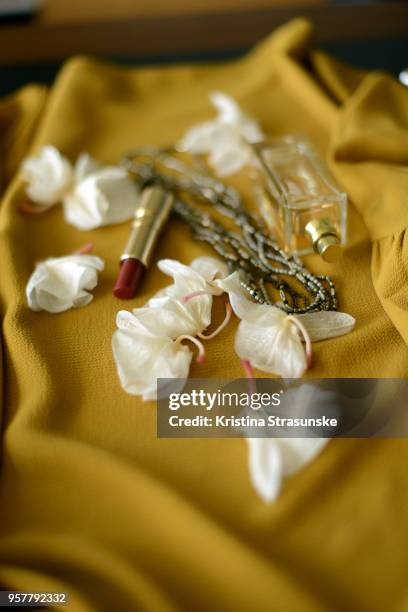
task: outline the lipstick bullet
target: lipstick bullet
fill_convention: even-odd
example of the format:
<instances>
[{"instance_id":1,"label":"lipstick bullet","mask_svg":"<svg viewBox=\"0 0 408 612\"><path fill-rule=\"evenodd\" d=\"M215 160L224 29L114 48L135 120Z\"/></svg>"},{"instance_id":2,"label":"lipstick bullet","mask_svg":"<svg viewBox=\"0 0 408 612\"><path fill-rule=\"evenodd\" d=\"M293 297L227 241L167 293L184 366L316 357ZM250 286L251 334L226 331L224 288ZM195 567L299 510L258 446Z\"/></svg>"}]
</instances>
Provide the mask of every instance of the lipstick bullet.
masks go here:
<instances>
[{"instance_id":1,"label":"lipstick bullet","mask_svg":"<svg viewBox=\"0 0 408 612\"><path fill-rule=\"evenodd\" d=\"M159 186L145 188L140 196L140 201L135 213L129 238L120 260L120 270L113 291L114 295L120 299L130 299L135 296L150 262L154 248L160 233L170 214L174 199L172 194Z\"/></svg>"}]
</instances>

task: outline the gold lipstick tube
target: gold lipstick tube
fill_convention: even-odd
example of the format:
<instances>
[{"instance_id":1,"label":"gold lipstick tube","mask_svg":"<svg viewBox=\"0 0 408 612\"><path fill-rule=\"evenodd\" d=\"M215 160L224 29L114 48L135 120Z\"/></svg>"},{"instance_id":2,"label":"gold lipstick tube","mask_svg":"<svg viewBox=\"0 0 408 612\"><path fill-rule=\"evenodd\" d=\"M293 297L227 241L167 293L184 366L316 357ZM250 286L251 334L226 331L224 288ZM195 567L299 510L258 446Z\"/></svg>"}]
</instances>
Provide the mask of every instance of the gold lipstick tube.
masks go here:
<instances>
[{"instance_id":1,"label":"gold lipstick tube","mask_svg":"<svg viewBox=\"0 0 408 612\"><path fill-rule=\"evenodd\" d=\"M134 297L145 271L149 265L155 245L161 231L169 216L174 200L173 195L157 185L144 189L140 197L140 202L135 212L131 233L120 259L120 271L114 289L114 295L121 299L129 299Z\"/></svg>"},{"instance_id":2,"label":"gold lipstick tube","mask_svg":"<svg viewBox=\"0 0 408 612\"><path fill-rule=\"evenodd\" d=\"M155 244L162 229L169 216L174 200L173 195L160 187L155 186L147 188L141 193L139 205L135 212L131 233L123 253L121 257L121 261L131 258L137 259L147 267L149 265Z\"/></svg>"}]
</instances>

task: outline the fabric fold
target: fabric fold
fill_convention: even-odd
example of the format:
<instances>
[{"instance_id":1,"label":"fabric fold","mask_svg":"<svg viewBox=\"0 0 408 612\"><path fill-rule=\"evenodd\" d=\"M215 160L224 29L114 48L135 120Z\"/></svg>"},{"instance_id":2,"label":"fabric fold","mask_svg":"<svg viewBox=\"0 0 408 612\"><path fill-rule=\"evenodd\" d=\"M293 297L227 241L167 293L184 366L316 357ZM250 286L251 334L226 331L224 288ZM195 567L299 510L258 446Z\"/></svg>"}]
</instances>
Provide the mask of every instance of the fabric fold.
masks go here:
<instances>
[{"instance_id":1,"label":"fabric fold","mask_svg":"<svg viewBox=\"0 0 408 612\"><path fill-rule=\"evenodd\" d=\"M29 85L0 101L0 194L4 191L7 185L17 170L24 156L28 150L46 102L48 91L46 87L38 85Z\"/></svg>"}]
</instances>

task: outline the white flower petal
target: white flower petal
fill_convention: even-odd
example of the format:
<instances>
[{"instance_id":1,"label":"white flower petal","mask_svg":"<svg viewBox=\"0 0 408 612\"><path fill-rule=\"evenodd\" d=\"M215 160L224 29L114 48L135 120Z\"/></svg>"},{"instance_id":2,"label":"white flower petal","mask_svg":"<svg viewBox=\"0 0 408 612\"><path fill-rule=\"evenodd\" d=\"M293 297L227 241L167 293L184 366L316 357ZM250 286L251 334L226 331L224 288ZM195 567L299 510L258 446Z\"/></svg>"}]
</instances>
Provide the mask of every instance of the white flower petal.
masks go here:
<instances>
[{"instance_id":1,"label":"white flower petal","mask_svg":"<svg viewBox=\"0 0 408 612\"><path fill-rule=\"evenodd\" d=\"M164 295L170 295L175 298L180 298L196 291L208 291L214 294L222 294L223 288L219 289L213 281L221 279L228 274L228 267L221 261L211 257L201 257L193 261L191 266L187 266L175 260L165 259L159 261L157 265L162 272L172 277L175 284L165 288ZM158 293L163 294L163 289Z\"/></svg>"},{"instance_id":2,"label":"white flower petal","mask_svg":"<svg viewBox=\"0 0 408 612\"><path fill-rule=\"evenodd\" d=\"M257 142L263 139L264 135L256 120L242 110L241 108L233 98L221 92L214 92L209 96L212 103L218 111L218 120L220 123L229 124L236 128L239 126L240 135L250 142Z\"/></svg>"},{"instance_id":3,"label":"white flower petal","mask_svg":"<svg viewBox=\"0 0 408 612\"><path fill-rule=\"evenodd\" d=\"M235 125L240 122L243 114L239 106L235 100L230 96L222 92L216 91L211 93L209 97L211 102L218 112L218 119L222 122L228 123Z\"/></svg>"},{"instance_id":4,"label":"white flower petal","mask_svg":"<svg viewBox=\"0 0 408 612\"><path fill-rule=\"evenodd\" d=\"M209 163L216 169L219 175L223 176L237 172L244 165L250 162L252 158L251 148L247 144L262 140L264 136L256 121L242 110L233 98L219 92L214 92L209 98L218 111L218 115L214 120L204 122L192 127L186 134L178 146L179 149L194 154L209 154Z\"/></svg>"},{"instance_id":5,"label":"white flower petal","mask_svg":"<svg viewBox=\"0 0 408 612\"><path fill-rule=\"evenodd\" d=\"M58 258L51 258L39 263L30 278L26 288L26 294L29 307L35 311L44 310L53 313L62 312L70 308L84 306L94 298L90 292L97 284L97 272L103 270L104 262L98 257L90 255L73 255Z\"/></svg>"},{"instance_id":6,"label":"white flower petal","mask_svg":"<svg viewBox=\"0 0 408 612\"><path fill-rule=\"evenodd\" d=\"M330 338L347 334L353 329L356 321L352 316L346 313L331 311L320 311L315 313L301 314L296 316L306 328L312 342L314 342Z\"/></svg>"},{"instance_id":7,"label":"white flower petal","mask_svg":"<svg viewBox=\"0 0 408 612\"><path fill-rule=\"evenodd\" d=\"M181 151L185 151L194 154L200 155L209 153L212 149L214 145L214 142L220 140L222 137L222 127L213 121L209 121L197 125L188 130L179 144L178 147Z\"/></svg>"},{"instance_id":8,"label":"white flower petal","mask_svg":"<svg viewBox=\"0 0 408 612\"><path fill-rule=\"evenodd\" d=\"M113 355L122 387L129 393L135 395L142 395L144 400L156 399L157 393L157 378L187 378L191 361L192 354L188 347L172 341L166 337L147 338L134 331L117 330L113 335L112 342Z\"/></svg>"},{"instance_id":9,"label":"white flower petal","mask_svg":"<svg viewBox=\"0 0 408 612\"><path fill-rule=\"evenodd\" d=\"M259 326L251 321L242 320L239 324L235 339L235 350L240 358L249 360L254 367L266 372L275 374L285 378L297 378L302 376L307 367L305 352L299 337L297 329L288 321L273 323L269 326Z\"/></svg>"},{"instance_id":10,"label":"white flower petal","mask_svg":"<svg viewBox=\"0 0 408 612\"><path fill-rule=\"evenodd\" d=\"M249 473L253 486L261 498L266 502L275 501L280 492L282 483L285 478L293 475L309 463L321 452L328 442L328 438L247 438L248 446L248 461Z\"/></svg>"},{"instance_id":11,"label":"white flower petal","mask_svg":"<svg viewBox=\"0 0 408 612\"><path fill-rule=\"evenodd\" d=\"M230 302L234 312L240 319L250 317L253 312L255 317L257 312L258 312L257 305L249 300L245 291L240 283L240 275L237 271L222 279L216 280L214 284L227 293L228 293Z\"/></svg>"},{"instance_id":12,"label":"white flower petal","mask_svg":"<svg viewBox=\"0 0 408 612\"><path fill-rule=\"evenodd\" d=\"M182 281L183 284L193 289L204 289L206 285L206 281L202 276L199 271L195 270L195 269L176 260L166 259L158 260L157 266L163 273L173 278L175 283Z\"/></svg>"},{"instance_id":13,"label":"white flower petal","mask_svg":"<svg viewBox=\"0 0 408 612\"><path fill-rule=\"evenodd\" d=\"M40 205L51 205L60 202L71 186L73 178L73 171L70 162L63 156L59 152L55 147L49 145L43 147L37 156L24 160L21 167L22 176L23 180L27 183L26 192L32 201Z\"/></svg>"},{"instance_id":14,"label":"white flower petal","mask_svg":"<svg viewBox=\"0 0 408 612\"><path fill-rule=\"evenodd\" d=\"M211 282L217 279L222 279L228 276L228 266L222 261L213 257L205 256L197 258L191 262L191 268L200 274L207 282Z\"/></svg>"},{"instance_id":15,"label":"white flower petal","mask_svg":"<svg viewBox=\"0 0 408 612\"><path fill-rule=\"evenodd\" d=\"M255 488L264 501L273 501L278 495L282 481L295 474L316 457L326 446L330 438L314 437L313 431L309 431L310 437L275 437L256 439L257 438L247 439L249 446L249 466L250 476ZM336 396L332 392L310 383L298 385L285 390L285 406L290 406L290 416L283 406L283 414L293 418L302 418L324 416L334 416L337 407ZM272 429L267 429L270 436L274 433Z\"/></svg>"},{"instance_id":16,"label":"white flower petal","mask_svg":"<svg viewBox=\"0 0 408 612\"><path fill-rule=\"evenodd\" d=\"M211 318L211 310L212 300L211 296L201 296L184 304L177 299L166 296L150 300L147 307L133 310L133 314L143 325L149 329L154 329L158 335L165 336L175 339L181 335L195 335L202 332L209 325ZM205 305L202 301L206 301Z\"/></svg>"},{"instance_id":17,"label":"white flower petal","mask_svg":"<svg viewBox=\"0 0 408 612\"><path fill-rule=\"evenodd\" d=\"M227 176L238 172L251 158L251 151L242 141L234 143L232 138L230 142L223 143L224 145L211 151L209 158L209 162L212 167L216 168L219 176Z\"/></svg>"},{"instance_id":18,"label":"white flower petal","mask_svg":"<svg viewBox=\"0 0 408 612\"><path fill-rule=\"evenodd\" d=\"M117 312L116 320L116 324L119 329L130 333L134 333L147 338L157 338L156 327L146 326L141 319L137 317L131 312L124 310Z\"/></svg>"},{"instance_id":19,"label":"white flower petal","mask_svg":"<svg viewBox=\"0 0 408 612\"><path fill-rule=\"evenodd\" d=\"M67 222L82 230L90 230L99 227L123 222L132 218L138 203L139 192L134 182L129 177L126 171L120 168L108 166L87 175L72 190L63 200L64 214Z\"/></svg>"},{"instance_id":20,"label":"white flower petal","mask_svg":"<svg viewBox=\"0 0 408 612\"><path fill-rule=\"evenodd\" d=\"M275 439L261 438L247 438L248 446L248 467L251 480L254 487L259 496L266 502L270 502L275 500L280 492L282 479L282 460L279 446Z\"/></svg>"},{"instance_id":21,"label":"white flower petal","mask_svg":"<svg viewBox=\"0 0 408 612\"><path fill-rule=\"evenodd\" d=\"M247 293L240 284L240 276L239 272L234 272L224 279L216 280L215 283L219 288L228 293L230 302L234 313L241 319L256 322L257 325L263 325L270 326L286 319L286 314L282 311L274 306L263 304L258 304L250 300Z\"/></svg>"},{"instance_id":22,"label":"white flower petal","mask_svg":"<svg viewBox=\"0 0 408 612\"><path fill-rule=\"evenodd\" d=\"M192 292L188 289L184 290L173 284L167 291L159 296L155 296L148 301L148 309L152 312L156 310L160 310L162 314L161 324L164 325L168 335L175 338L179 335L200 333L209 326L211 320L212 296L208 295L203 295L197 296L185 303L180 301L181 297ZM173 289L175 296L173 298L172 290Z\"/></svg>"},{"instance_id":23,"label":"white flower petal","mask_svg":"<svg viewBox=\"0 0 408 612\"><path fill-rule=\"evenodd\" d=\"M227 273L227 267L222 261L209 257L202 257L193 261L190 267L175 260L166 259L158 261L158 266L161 271L174 279L174 283L161 290L148 301L148 308L163 308L163 298L171 298L178 303L177 311L181 314L178 329L185 328L180 333L196 334L201 332L209 326L211 319L212 295L199 295L184 303L179 300L184 297L193 293L202 291L216 295L220 295L224 291L212 282ZM187 320L191 322L186 326ZM173 304L172 309L176 309Z\"/></svg>"},{"instance_id":24,"label":"white flower petal","mask_svg":"<svg viewBox=\"0 0 408 612\"><path fill-rule=\"evenodd\" d=\"M253 366L263 371L289 378L296 378L302 376L307 366L306 356L297 329L284 312L274 306L259 304L250 301L240 283L239 273L235 272L224 279L216 281L216 285L228 292L231 305L234 312L241 320L235 338L235 349L239 357L250 361Z\"/></svg>"},{"instance_id":25,"label":"white flower petal","mask_svg":"<svg viewBox=\"0 0 408 612\"><path fill-rule=\"evenodd\" d=\"M87 153L81 153L78 158L75 165L74 170L74 177L76 182L82 181L83 179L101 169L102 165L95 160Z\"/></svg>"}]
</instances>

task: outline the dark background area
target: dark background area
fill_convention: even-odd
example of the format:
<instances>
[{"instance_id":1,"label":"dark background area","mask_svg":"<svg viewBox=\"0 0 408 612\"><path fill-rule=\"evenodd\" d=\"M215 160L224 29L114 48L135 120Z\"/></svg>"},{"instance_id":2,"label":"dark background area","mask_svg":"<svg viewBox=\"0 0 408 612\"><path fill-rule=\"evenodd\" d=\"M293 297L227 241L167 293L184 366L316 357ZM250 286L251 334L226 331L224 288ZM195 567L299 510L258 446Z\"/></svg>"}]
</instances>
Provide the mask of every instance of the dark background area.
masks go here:
<instances>
[{"instance_id":1,"label":"dark background area","mask_svg":"<svg viewBox=\"0 0 408 612\"><path fill-rule=\"evenodd\" d=\"M40 13L33 15L9 15L0 22L0 95L5 95L28 82L51 83L61 64L67 57L77 54L91 54L125 64L141 65L190 61L215 61L238 57L275 28L293 18L304 15L314 24L318 46L342 60L362 68L387 70L396 76L408 65L408 2L331 2L327 0L235 0L154 0L150 3L126 0L111 2L107 0L44 0Z\"/></svg>"}]
</instances>

